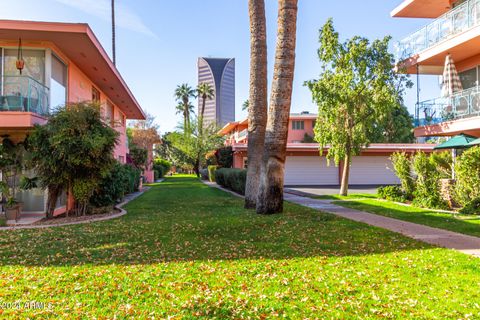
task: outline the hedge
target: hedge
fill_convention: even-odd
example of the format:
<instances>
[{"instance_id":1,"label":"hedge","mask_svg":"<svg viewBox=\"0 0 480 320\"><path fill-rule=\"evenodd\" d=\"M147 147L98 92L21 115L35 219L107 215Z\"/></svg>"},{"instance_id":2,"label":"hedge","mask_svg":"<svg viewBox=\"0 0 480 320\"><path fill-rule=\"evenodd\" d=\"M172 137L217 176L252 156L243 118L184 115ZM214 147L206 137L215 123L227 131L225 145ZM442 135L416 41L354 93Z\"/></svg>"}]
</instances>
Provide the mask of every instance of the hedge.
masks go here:
<instances>
[{"instance_id":1,"label":"hedge","mask_svg":"<svg viewBox=\"0 0 480 320\"><path fill-rule=\"evenodd\" d=\"M90 204L96 207L103 207L113 205L121 200L125 194L126 194L138 191L140 178L141 174L141 170L134 167L128 164L124 164L116 163L110 172L102 180L97 190L90 199Z\"/></svg>"},{"instance_id":2,"label":"hedge","mask_svg":"<svg viewBox=\"0 0 480 320\"><path fill-rule=\"evenodd\" d=\"M215 181L220 185L237 193L244 195L245 193L245 188L247 171L244 169L220 168L215 171Z\"/></svg>"}]
</instances>

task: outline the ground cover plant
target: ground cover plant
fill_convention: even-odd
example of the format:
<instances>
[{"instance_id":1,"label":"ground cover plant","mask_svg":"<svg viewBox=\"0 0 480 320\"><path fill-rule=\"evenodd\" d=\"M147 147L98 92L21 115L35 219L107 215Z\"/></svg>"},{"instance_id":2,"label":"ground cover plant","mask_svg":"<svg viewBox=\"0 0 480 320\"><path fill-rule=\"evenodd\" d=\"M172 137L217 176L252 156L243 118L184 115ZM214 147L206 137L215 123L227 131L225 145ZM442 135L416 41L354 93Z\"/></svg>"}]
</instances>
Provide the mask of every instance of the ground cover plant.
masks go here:
<instances>
[{"instance_id":1,"label":"ground cover plant","mask_svg":"<svg viewBox=\"0 0 480 320\"><path fill-rule=\"evenodd\" d=\"M480 281L480 263L478 259L449 250L433 247L381 229L343 219L286 202L284 214L263 216L242 208L243 201L239 198L203 184L191 176L166 177L166 182L152 186L148 192L127 205L128 214L118 219L97 223L48 229L5 231L0 232L0 302L35 301L50 303L50 309L4 309L0 311L1 319L36 318L168 318L272 318L276 316L293 319L304 318L381 318L450 319L475 318L480 316L480 290L474 284Z\"/></svg>"}]
</instances>

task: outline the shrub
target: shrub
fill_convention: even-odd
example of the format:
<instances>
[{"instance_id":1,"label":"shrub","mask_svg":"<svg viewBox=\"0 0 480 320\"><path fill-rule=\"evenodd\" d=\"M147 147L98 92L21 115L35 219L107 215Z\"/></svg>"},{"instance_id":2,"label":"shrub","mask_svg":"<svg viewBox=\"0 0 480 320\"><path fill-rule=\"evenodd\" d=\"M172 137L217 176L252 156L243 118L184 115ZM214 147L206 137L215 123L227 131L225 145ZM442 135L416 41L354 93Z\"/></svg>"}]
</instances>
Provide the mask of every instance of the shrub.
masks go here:
<instances>
[{"instance_id":1,"label":"shrub","mask_svg":"<svg viewBox=\"0 0 480 320\"><path fill-rule=\"evenodd\" d=\"M127 164L123 165L128 177L128 185L126 194L127 193L132 193L139 190L141 174L142 172L141 170L131 165Z\"/></svg>"},{"instance_id":2,"label":"shrub","mask_svg":"<svg viewBox=\"0 0 480 320\"><path fill-rule=\"evenodd\" d=\"M229 146L218 149L216 153L217 161L218 165L223 168L232 168L233 164L233 150L231 146Z\"/></svg>"},{"instance_id":3,"label":"shrub","mask_svg":"<svg viewBox=\"0 0 480 320\"><path fill-rule=\"evenodd\" d=\"M133 179L131 179L128 167L132 167L128 165L124 165L117 163L109 173L102 180L98 189L90 199L90 204L96 207L102 207L114 205L118 201L122 199L125 194L130 192L135 189L134 183Z\"/></svg>"},{"instance_id":4,"label":"shrub","mask_svg":"<svg viewBox=\"0 0 480 320\"><path fill-rule=\"evenodd\" d=\"M162 178L171 170L172 164L167 160L160 158L154 159L153 168L155 176L155 180Z\"/></svg>"},{"instance_id":5,"label":"shrub","mask_svg":"<svg viewBox=\"0 0 480 320\"><path fill-rule=\"evenodd\" d=\"M220 185L237 193L241 194L245 194L246 174L246 170L242 169L224 168L220 168L215 171L215 176L216 182Z\"/></svg>"},{"instance_id":6,"label":"shrub","mask_svg":"<svg viewBox=\"0 0 480 320\"><path fill-rule=\"evenodd\" d=\"M395 173L400 180L401 185L404 195L407 199L412 199L413 194L415 187L414 180L411 174L411 162L406 153L404 152L397 152L391 155L391 159Z\"/></svg>"},{"instance_id":7,"label":"shrub","mask_svg":"<svg viewBox=\"0 0 480 320\"><path fill-rule=\"evenodd\" d=\"M479 215L480 213L480 198L475 198L467 203L463 208L459 210L459 213L464 214L470 214Z\"/></svg>"},{"instance_id":8,"label":"shrub","mask_svg":"<svg viewBox=\"0 0 480 320\"><path fill-rule=\"evenodd\" d=\"M413 194L414 197L413 204L421 207L434 208L448 208L447 204L442 199L440 193L438 182L440 175L436 169L434 162L424 152L418 152L413 158L413 168L417 176L415 190Z\"/></svg>"},{"instance_id":9,"label":"shrub","mask_svg":"<svg viewBox=\"0 0 480 320\"><path fill-rule=\"evenodd\" d=\"M378 196L383 199L396 202L405 202L407 199L405 194L401 187L397 186L386 186L378 188L377 193Z\"/></svg>"},{"instance_id":10,"label":"shrub","mask_svg":"<svg viewBox=\"0 0 480 320\"><path fill-rule=\"evenodd\" d=\"M217 161L216 152L214 151L207 153L205 157L207 166L212 165L218 165Z\"/></svg>"},{"instance_id":11,"label":"shrub","mask_svg":"<svg viewBox=\"0 0 480 320\"><path fill-rule=\"evenodd\" d=\"M480 198L480 147L474 147L465 151L457 160L455 167L456 178L455 193L455 200L458 204L465 205L475 199Z\"/></svg>"},{"instance_id":12,"label":"shrub","mask_svg":"<svg viewBox=\"0 0 480 320\"><path fill-rule=\"evenodd\" d=\"M208 168L208 177L210 181L211 182L215 182L215 172L218 166L216 165L209 165Z\"/></svg>"},{"instance_id":13,"label":"shrub","mask_svg":"<svg viewBox=\"0 0 480 320\"><path fill-rule=\"evenodd\" d=\"M430 155L431 159L439 174L439 178L444 179L451 179L452 175L452 156L450 152L446 151L444 152L437 152L433 153Z\"/></svg>"},{"instance_id":14,"label":"shrub","mask_svg":"<svg viewBox=\"0 0 480 320\"><path fill-rule=\"evenodd\" d=\"M209 174L208 169L201 169L200 171L199 169L200 177L203 180L209 180Z\"/></svg>"}]
</instances>

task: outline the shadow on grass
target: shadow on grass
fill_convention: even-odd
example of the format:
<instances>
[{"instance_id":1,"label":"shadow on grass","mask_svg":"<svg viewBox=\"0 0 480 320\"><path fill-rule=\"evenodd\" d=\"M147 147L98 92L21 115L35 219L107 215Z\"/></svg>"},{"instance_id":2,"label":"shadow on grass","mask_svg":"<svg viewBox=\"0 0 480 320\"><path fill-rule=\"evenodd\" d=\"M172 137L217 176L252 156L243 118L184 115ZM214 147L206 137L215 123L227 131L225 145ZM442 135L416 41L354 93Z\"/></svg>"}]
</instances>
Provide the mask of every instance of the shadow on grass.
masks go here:
<instances>
[{"instance_id":1,"label":"shadow on grass","mask_svg":"<svg viewBox=\"0 0 480 320\"><path fill-rule=\"evenodd\" d=\"M32 265L36 266L65 265L146 264L174 261L255 259L287 259L299 257L327 256L359 256L425 248L429 246L390 232L289 203L285 203L284 214L262 216L243 208L243 200L217 189L208 187L192 177L169 177L124 207L129 211L127 215L115 220L89 224L47 229L7 231L0 233L0 265Z\"/></svg>"},{"instance_id":2,"label":"shadow on grass","mask_svg":"<svg viewBox=\"0 0 480 320\"><path fill-rule=\"evenodd\" d=\"M388 201L372 200L357 200L355 201L335 201L334 204L350 208L368 212L397 219L411 222L428 226L447 230L464 234L480 237L480 219L475 216L461 216L455 217L451 214L447 213L437 212L431 210L408 206L399 205Z\"/></svg>"}]
</instances>

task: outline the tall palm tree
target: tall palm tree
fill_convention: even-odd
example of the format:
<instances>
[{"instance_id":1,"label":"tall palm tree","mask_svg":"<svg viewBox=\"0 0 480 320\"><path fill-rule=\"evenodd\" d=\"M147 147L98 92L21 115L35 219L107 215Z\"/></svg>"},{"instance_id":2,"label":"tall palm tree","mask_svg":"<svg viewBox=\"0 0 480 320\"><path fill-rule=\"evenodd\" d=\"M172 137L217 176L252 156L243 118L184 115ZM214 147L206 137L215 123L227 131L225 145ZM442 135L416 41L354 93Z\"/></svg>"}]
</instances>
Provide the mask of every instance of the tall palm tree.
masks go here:
<instances>
[{"instance_id":1,"label":"tall palm tree","mask_svg":"<svg viewBox=\"0 0 480 320\"><path fill-rule=\"evenodd\" d=\"M207 98L209 100L214 98L215 96L215 92L213 88L210 84L206 82L201 82L197 87L196 91L198 96L202 98L202 106L200 114L201 118L203 118L205 109L206 102Z\"/></svg>"},{"instance_id":2,"label":"tall palm tree","mask_svg":"<svg viewBox=\"0 0 480 320\"><path fill-rule=\"evenodd\" d=\"M278 213L283 211L284 167L285 163L289 116L291 104L292 87L294 74L296 39L296 26L298 6L298 0L278 0L278 20L277 40L275 56L274 71L266 129L264 153L260 181L260 186L256 206L257 213L264 214Z\"/></svg>"},{"instance_id":3,"label":"tall palm tree","mask_svg":"<svg viewBox=\"0 0 480 320\"><path fill-rule=\"evenodd\" d=\"M186 119L190 117L190 114L194 113L194 105L190 103L189 104L187 108L184 107L186 106L182 103L178 103L176 107L176 114L182 114L182 115L184 119L184 129L186 129L187 124L185 120Z\"/></svg>"},{"instance_id":4,"label":"tall palm tree","mask_svg":"<svg viewBox=\"0 0 480 320\"><path fill-rule=\"evenodd\" d=\"M195 90L190 86L186 83L183 84L179 85L178 85L175 91L174 95L179 103L183 106L184 126L185 130L187 130L189 126L190 122L190 113L194 111L190 102L190 98L194 98L196 96L195 94Z\"/></svg>"},{"instance_id":5,"label":"tall palm tree","mask_svg":"<svg viewBox=\"0 0 480 320\"><path fill-rule=\"evenodd\" d=\"M265 136L265 130L267 119L267 53L265 5L264 0L249 0L250 32L250 87L249 98L244 104L248 110L248 156L247 163L248 167L247 174L245 196L245 208L255 208L257 199L260 180L260 175Z\"/></svg>"}]
</instances>

